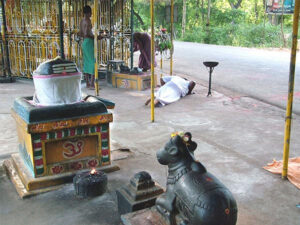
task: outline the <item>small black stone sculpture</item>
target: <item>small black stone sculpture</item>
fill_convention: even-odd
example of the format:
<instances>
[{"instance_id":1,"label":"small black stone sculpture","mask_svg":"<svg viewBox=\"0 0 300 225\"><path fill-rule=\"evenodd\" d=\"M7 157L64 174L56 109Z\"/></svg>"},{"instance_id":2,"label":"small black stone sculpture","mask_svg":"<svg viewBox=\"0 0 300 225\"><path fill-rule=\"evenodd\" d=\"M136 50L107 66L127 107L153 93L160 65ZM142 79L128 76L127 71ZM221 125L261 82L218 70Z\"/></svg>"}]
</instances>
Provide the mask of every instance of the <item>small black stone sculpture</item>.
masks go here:
<instances>
[{"instance_id":1,"label":"small black stone sculpture","mask_svg":"<svg viewBox=\"0 0 300 225\"><path fill-rule=\"evenodd\" d=\"M123 214L147 208L154 206L157 198L162 192L163 194L163 189L154 181L149 173L145 171L142 171L137 173L130 179L130 183L122 187L116 191L118 202L118 209L120 214Z\"/></svg>"},{"instance_id":2,"label":"small black stone sculpture","mask_svg":"<svg viewBox=\"0 0 300 225\"><path fill-rule=\"evenodd\" d=\"M183 133L175 134L165 146L165 147L157 152L157 158L160 164L168 166L168 172L166 192L156 199L156 206L158 210L168 221L172 225L235 225L237 220L237 207L236 202L231 193L218 179L208 172L202 164L194 159L194 152L197 145L192 139L192 134L188 132L184 134Z\"/></svg>"}]
</instances>

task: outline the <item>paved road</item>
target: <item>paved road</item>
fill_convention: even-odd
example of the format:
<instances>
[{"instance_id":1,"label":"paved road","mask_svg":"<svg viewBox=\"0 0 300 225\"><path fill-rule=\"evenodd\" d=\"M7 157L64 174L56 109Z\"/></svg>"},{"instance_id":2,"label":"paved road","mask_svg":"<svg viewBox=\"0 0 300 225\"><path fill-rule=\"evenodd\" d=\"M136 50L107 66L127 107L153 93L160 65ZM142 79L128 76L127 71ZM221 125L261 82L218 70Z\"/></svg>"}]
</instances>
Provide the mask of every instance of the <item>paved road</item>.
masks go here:
<instances>
[{"instance_id":1,"label":"paved road","mask_svg":"<svg viewBox=\"0 0 300 225\"><path fill-rule=\"evenodd\" d=\"M202 62L205 61L217 61L221 64L214 69L212 81L212 89L216 84L239 92L246 96L250 96L278 106L285 109L287 100L287 96L290 58L290 51L284 50L271 50L221 46L182 42L175 42L174 65L174 73L185 73L208 82L208 72ZM293 107L295 113L300 114L300 73L299 69L300 63L300 56L298 56L295 81L294 103Z\"/></svg>"}]
</instances>

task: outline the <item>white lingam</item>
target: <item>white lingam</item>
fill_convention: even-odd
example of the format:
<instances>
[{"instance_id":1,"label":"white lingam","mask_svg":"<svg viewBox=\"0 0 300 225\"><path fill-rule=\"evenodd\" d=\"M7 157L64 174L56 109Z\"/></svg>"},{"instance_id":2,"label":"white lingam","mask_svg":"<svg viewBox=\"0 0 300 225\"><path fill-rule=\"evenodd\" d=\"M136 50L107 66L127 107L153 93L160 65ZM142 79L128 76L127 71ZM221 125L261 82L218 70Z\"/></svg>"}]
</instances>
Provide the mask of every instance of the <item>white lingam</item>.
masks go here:
<instances>
[{"instance_id":1,"label":"white lingam","mask_svg":"<svg viewBox=\"0 0 300 225\"><path fill-rule=\"evenodd\" d=\"M48 106L77 103L81 101L81 72L79 72L75 63L70 61L66 61L59 57L45 62L39 65L39 66L33 73L33 77L35 88L35 93L34 102L39 105L44 106Z\"/></svg>"}]
</instances>

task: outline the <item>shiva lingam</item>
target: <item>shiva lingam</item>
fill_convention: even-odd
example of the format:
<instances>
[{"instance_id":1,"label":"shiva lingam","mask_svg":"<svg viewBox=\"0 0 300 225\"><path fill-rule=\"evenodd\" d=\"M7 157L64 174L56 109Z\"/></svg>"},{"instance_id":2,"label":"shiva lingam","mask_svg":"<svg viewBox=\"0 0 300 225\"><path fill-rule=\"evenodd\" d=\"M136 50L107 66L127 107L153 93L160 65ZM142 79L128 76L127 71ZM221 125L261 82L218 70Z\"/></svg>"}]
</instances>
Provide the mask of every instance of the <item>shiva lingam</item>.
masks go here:
<instances>
[{"instance_id":1,"label":"shiva lingam","mask_svg":"<svg viewBox=\"0 0 300 225\"><path fill-rule=\"evenodd\" d=\"M156 207L159 212L167 221L171 225L178 225L235 225L237 220L237 207L235 199L231 193L217 178L207 171L205 167L199 162L194 159L194 152L197 145L192 139L191 133L175 133L165 147L157 152L157 158L160 164L168 166L168 172L166 192L159 196L156 201Z\"/></svg>"},{"instance_id":2,"label":"shiva lingam","mask_svg":"<svg viewBox=\"0 0 300 225\"><path fill-rule=\"evenodd\" d=\"M110 172L120 169L116 166L112 165L110 154L110 133L109 124L113 119L113 115L108 109L114 107L114 103L104 99L88 95L82 95L81 88L81 73L74 62L65 60L60 58L55 59L44 62L37 68L33 75L35 87L35 96L23 97L15 99L12 111L12 116L16 119L19 145L19 153L13 154L12 157L4 162L4 166L13 182L21 198L28 196L55 189L57 185L72 181L73 177L77 172L89 170L92 168L99 168L106 172Z\"/></svg>"},{"instance_id":3,"label":"shiva lingam","mask_svg":"<svg viewBox=\"0 0 300 225\"><path fill-rule=\"evenodd\" d=\"M76 194L82 197L93 197L101 195L105 193L107 189L107 175L103 172L94 168L91 171L83 172L78 173L75 177L74 175L73 181L74 187Z\"/></svg>"},{"instance_id":4,"label":"shiva lingam","mask_svg":"<svg viewBox=\"0 0 300 225\"><path fill-rule=\"evenodd\" d=\"M209 67L209 88L207 96L207 98L210 94L211 96L211 76L214 69L214 67L215 67L220 63L211 61L207 61L202 63L205 65L208 69Z\"/></svg>"}]
</instances>

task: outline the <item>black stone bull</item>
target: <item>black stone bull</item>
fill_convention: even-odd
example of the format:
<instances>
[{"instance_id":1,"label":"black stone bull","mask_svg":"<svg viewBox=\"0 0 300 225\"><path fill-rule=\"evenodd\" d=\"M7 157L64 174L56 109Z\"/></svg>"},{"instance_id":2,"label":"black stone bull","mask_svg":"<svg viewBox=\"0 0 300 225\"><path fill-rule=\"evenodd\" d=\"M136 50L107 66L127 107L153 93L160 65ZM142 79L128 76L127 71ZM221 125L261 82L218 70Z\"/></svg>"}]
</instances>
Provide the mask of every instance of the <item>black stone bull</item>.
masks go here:
<instances>
[{"instance_id":1,"label":"black stone bull","mask_svg":"<svg viewBox=\"0 0 300 225\"><path fill-rule=\"evenodd\" d=\"M235 225L237 220L237 207L236 202L231 193L218 179L208 172L202 164L194 159L194 154L197 144L191 140L191 133L186 133L171 138L164 148L157 152L157 158L159 162L164 165L168 165L168 169L167 187L166 192L159 197L156 201L156 206L159 212L168 218L170 224L174 225L178 224L183 225Z\"/></svg>"}]
</instances>

